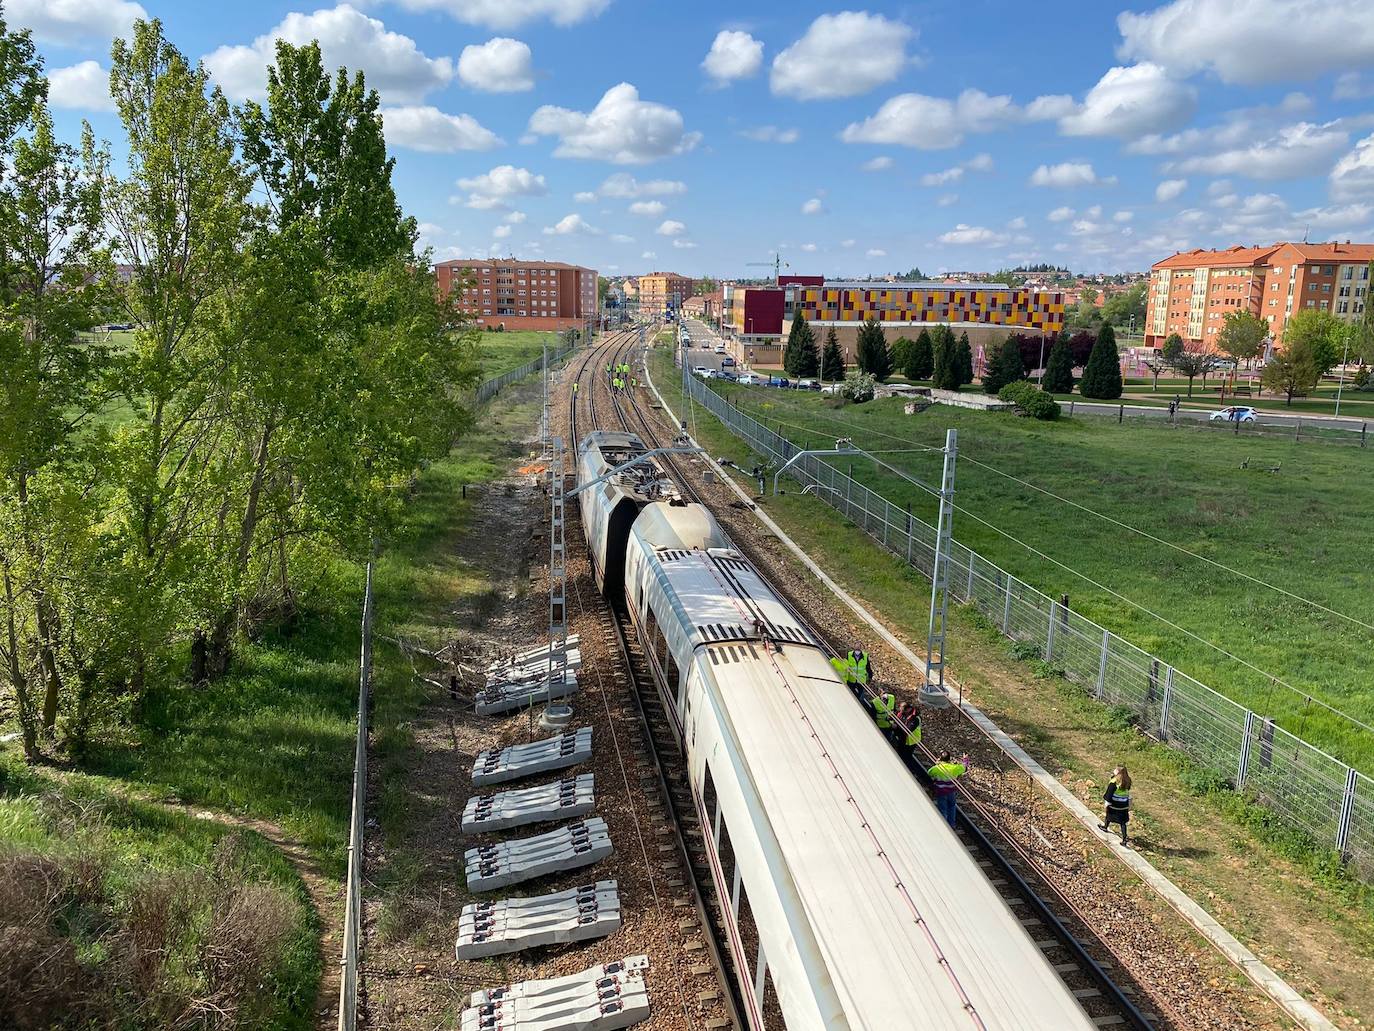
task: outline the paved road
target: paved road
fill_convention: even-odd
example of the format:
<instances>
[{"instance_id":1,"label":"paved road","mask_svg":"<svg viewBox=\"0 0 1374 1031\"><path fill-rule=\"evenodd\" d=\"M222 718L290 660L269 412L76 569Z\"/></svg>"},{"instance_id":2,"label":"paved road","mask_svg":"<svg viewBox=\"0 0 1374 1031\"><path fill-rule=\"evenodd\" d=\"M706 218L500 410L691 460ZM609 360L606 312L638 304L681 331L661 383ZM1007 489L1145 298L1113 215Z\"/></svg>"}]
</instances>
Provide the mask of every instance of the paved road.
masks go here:
<instances>
[{"instance_id":1,"label":"paved road","mask_svg":"<svg viewBox=\"0 0 1374 1031\"><path fill-rule=\"evenodd\" d=\"M1260 411L1258 415L1259 423L1266 426L1281 425L1296 428L1300 420L1302 428L1318 428L1339 430L1360 433L1365 424L1363 420L1356 418L1278 413ZM1086 411L1094 414L1109 415L1117 414L1122 405L1118 403L1101 403L1076 400L1072 402L1074 411ZM1126 415L1133 417L1151 417L1168 420L1167 408L1131 404L1127 402L1124 406ZM1200 421L1209 419L1211 414L1224 406L1219 404L1215 407L1203 408L1181 408L1178 413L1178 418Z\"/></svg>"}]
</instances>

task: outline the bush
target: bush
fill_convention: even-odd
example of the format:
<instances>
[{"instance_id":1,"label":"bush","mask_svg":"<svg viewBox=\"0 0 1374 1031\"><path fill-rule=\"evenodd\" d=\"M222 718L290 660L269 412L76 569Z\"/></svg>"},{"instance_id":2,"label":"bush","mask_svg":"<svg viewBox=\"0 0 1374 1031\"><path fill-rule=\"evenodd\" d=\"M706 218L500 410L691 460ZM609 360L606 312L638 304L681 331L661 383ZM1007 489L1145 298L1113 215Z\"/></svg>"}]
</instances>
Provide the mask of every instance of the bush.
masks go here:
<instances>
[{"instance_id":1,"label":"bush","mask_svg":"<svg viewBox=\"0 0 1374 1031\"><path fill-rule=\"evenodd\" d=\"M863 403L871 400L875 397L876 378L870 373L854 371L849 373L840 389L842 397L854 403Z\"/></svg>"},{"instance_id":2,"label":"bush","mask_svg":"<svg viewBox=\"0 0 1374 1031\"><path fill-rule=\"evenodd\" d=\"M1014 406L1018 414L1042 420L1053 420L1058 418L1061 410L1059 404L1050 394L1027 381L1022 380L1005 385L998 393L999 399Z\"/></svg>"}]
</instances>

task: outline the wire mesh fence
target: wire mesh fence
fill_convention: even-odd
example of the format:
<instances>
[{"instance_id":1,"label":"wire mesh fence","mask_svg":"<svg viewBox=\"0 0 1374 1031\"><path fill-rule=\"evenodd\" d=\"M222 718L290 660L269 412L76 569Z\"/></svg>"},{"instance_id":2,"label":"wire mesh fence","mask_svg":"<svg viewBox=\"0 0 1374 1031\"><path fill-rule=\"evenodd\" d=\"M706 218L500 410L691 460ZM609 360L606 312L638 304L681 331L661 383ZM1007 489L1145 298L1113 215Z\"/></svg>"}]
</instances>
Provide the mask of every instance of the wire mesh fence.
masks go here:
<instances>
[{"instance_id":1,"label":"wire mesh fence","mask_svg":"<svg viewBox=\"0 0 1374 1031\"><path fill-rule=\"evenodd\" d=\"M495 396L506 387L522 380L543 368L546 360L551 364L571 352L575 345L567 343L560 336L560 343L556 348L527 363L484 381L474 390L474 401L481 404Z\"/></svg>"},{"instance_id":2,"label":"wire mesh fence","mask_svg":"<svg viewBox=\"0 0 1374 1031\"><path fill-rule=\"evenodd\" d=\"M1182 415L1171 417L1166 408L1144 408L1127 402L1117 405L1094 403L1087 406L1072 400L1063 407L1066 415L1107 419L1120 423L1127 421L1152 421L1156 423L1170 423L1177 428L1218 434L1225 433L1239 438L1288 440L1297 443L1327 443L1365 448L1369 446L1369 422L1351 420L1347 425L1335 426L1323 424L1329 417L1314 414L1310 419L1300 416L1272 418L1261 412L1255 421L1248 422L1210 418L1200 419Z\"/></svg>"},{"instance_id":3,"label":"wire mesh fence","mask_svg":"<svg viewBox=\"0 0 1374 1031\"><path fill-rule=\"evenodd\" d=\"M1008 638L1031 645L1040 658L1105 704L1125 710L1144 733L1185 753L1194 763L1277 815L1286 825L1307 835L1320 847L1339 851L1359 878L1374 881L1374 783L1363 774L1275 724L1273 720L1235 702L1079 614L955 541L949 557L948 581L953 599L976 608ZM786 473L929 579L933 566L936 529L821 458L807 454L789 466ZM695 377L685 377L687 394L761 456L779 466L803 449L731 404Z\"/></svg>"}]
</instances>

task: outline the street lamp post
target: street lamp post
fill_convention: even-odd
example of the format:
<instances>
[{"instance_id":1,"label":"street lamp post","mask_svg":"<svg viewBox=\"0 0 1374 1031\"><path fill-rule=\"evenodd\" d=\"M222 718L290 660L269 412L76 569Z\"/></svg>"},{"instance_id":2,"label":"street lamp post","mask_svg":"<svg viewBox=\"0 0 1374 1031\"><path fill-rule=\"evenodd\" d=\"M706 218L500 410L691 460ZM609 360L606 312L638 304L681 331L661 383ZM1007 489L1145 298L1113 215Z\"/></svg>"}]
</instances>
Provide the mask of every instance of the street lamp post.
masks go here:
<instances>
[{"instance_id":1,"label":"street lamp post","mask_svg":"<svg viewBox=\"0 0 1374 1031\"><path fill-rule=\"evenodd\" d=\"M1343 334L1344 338L1344 346L1340 374L1338 384L1338 390L1335 405L1335 416L1339 417L1339 411L1342 397L1344 376L1348 359L1350 340L1354 327L1350 325Z\"/></svg>"},{"instance_id":2,"label":"street lamp post","mask_svg":"<svg viewBox=\"0 0 1374 1031\"><path fill-rule=\"evenodd\" d=\"M1045 337L1042 332L1040 343L1040 352L1039 363L1037 373L1037 386L1042 386L1043 382L1044 362L1044 355Z\"/></svg>"}]
</instances>

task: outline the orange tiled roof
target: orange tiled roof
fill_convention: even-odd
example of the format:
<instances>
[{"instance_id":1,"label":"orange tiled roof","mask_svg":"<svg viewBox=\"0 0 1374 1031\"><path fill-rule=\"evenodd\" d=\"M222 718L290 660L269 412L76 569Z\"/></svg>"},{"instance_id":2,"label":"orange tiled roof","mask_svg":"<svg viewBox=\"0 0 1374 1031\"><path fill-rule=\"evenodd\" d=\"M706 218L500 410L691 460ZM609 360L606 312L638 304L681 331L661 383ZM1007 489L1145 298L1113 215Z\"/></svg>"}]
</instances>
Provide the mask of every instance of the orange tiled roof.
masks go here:
<instances>
[{"instance_id":1,"label":"orange tiled roof","mask_svg":"<svg viewBox=\"0 0 1374 1031\"><path fill-rule=\"evenodd\" d=\"M1358 244L1334 242L1324 243L1294 243L1285 245L1298 251L1307 260L1339 262L1349 262L1354 261L1367 262L1374 259L1374 244Z\"/></svg>"},{"instance_id":2,"label":"orange tiled roof","mask_svg":"<svg viewBox=\"0 0 1374 1031\"><path fill-rule=\"evenodd\" d=\"M1206 267L1223 267L1265 264L1270 256L1282 246L1280 243L1265 247L1253 247L1249 248L1238 246L1223 250L1209 250L1197 249L1179 253L1155 263L1152 268L1156 269L1167 268L1172 269Z\"/></svg>"}]
</instances>

